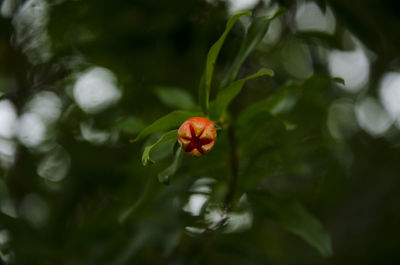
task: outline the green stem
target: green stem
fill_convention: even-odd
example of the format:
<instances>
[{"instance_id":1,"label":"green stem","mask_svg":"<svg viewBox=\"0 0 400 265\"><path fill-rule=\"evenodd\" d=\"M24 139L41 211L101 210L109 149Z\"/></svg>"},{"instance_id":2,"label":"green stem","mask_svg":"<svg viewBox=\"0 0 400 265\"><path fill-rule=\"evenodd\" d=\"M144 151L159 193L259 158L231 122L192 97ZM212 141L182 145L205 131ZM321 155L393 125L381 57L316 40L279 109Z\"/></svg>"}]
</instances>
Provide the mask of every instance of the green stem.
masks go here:
<instances>
[{"instance_id":1,"label":"green stem","mask_svg":"<svg viewBox=\"0 0 400 265\"><path fill-rule=\"evenodd\" d=\"M119 217L118 220L120 224L124 224L127 220L131 218L132 216L142 204L149 196L151 193L152 187L154 186L155 178L151 178L146 185L145 189L138 200L129 208L122 213Z\"/></svg>"}]
</instances>

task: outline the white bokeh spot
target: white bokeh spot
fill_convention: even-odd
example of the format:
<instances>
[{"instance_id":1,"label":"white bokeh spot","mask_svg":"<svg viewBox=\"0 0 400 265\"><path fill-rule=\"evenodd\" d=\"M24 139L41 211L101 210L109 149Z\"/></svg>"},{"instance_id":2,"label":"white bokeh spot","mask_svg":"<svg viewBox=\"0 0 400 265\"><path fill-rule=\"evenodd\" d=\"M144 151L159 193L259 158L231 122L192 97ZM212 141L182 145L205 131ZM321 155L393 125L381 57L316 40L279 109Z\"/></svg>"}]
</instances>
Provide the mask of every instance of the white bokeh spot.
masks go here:
<instances>
[{"instance_id":1,"label":"white bokeh spot","mask_svg":"<svg viewBox=\"0 0 400 265\"><path fill-rule=\"evenodd\" d=\"M373 136L377 137L383 135L389 128L392 124L392 120L388 114L385 110L377 100L371 97L367 97L362 100L357 104L356 103L355 109L357 120L361 128L362 128L368 133Z\"/></svg>"},{"instance_id":2,"label":"white bokeh spot","mask_svg":"<svg viewBox=\"0 0 400 265\"><path fill-rule=\"evenodd\" d=\"M324 14L315 2L303 2L298 8L295 15L296 28L300 31L325 32L332 35L335 31L336 21L332 11L329 7Z\"/></svg>"},{"instance_id":3,"label":"white bokeh spot","mask_svg":"<svg viewBox=\"0 0 400 265\"><path fill-rule=\"evenodd\" d=\"M35 147L41 144L45 140L46 136L46 125L39 115L29 112L22 115L19 119L16 128L16 133L19 140L22 144L28 147Z\"/></svg>"},{"instance_id":4,"label":"white bokeh spot","mask_svg":"<svg viewBox=\"0 0 400 265\"><path fill-rule=\"evenodd\" d=\"M335 50L331 51L328 55L328 66L331 76L335 77L339 77L344 79L346 85L341 88L349 92L357 92L364 87L367 83L369 79L370 67L370 63L366 53L364 49L361 45L358 40L354 40L356 44L356 48L351 51L345 51Z\"/></svg>"},{"instance_id":5,"label":"white bokeh spot","mask_svg":"<svg viewBox=\"0 0 400 265\"><path fill-rule=\"evenodd\" d=\"M385 74L380 83L380 98L386 110L392 119L396 121L397 127L400 127L400 73L392 72L388 72L390 73Z\"/></svg>"},{"instance_id":6,"label":"white bokeh spot","mask_svg":"<svg viewBox=\"0 0 400 265\"><path fill-rule=\"evenodd\" d=\"M76 102L85 112L93 114L101 111L107 108L116 103L120 100L121 96L121 91L117 87L116 78L114 74L107 69L99 67L94 67L79 76L74 86L73 91L73 95Z\"/></svg>"}]
</instances>

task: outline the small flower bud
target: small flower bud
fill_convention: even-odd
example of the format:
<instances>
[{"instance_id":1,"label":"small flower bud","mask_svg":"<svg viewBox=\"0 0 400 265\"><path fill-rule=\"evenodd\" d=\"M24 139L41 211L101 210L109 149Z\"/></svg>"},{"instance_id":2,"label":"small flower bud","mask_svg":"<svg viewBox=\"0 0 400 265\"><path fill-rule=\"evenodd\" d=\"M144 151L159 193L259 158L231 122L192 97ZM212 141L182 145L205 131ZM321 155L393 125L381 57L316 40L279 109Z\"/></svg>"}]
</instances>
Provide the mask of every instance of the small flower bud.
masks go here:
<instances>
[{"instance_id":1,"label":"small flower bud","mask_svg":"<svg viewBox=\"0 0 400 265\"><path fill-rule=\"evenodd\" d=\"M215 128L212 122L206 118L200 117L192 117L184 122L180 127L178 131L178 141L181 146L185 152L192 156L201 156L209 152L213 147L217 136Z\"/></svg>"}]
</instances>

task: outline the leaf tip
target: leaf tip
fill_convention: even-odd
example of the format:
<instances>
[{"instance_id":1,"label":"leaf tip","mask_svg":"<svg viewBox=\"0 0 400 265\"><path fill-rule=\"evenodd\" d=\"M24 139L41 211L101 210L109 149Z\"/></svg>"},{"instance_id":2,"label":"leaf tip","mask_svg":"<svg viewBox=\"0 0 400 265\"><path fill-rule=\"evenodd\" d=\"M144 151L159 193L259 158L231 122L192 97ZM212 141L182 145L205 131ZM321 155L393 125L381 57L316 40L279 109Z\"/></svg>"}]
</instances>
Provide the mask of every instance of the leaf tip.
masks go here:
<instances>
[{"instance_id":1,"label":"leaf tip","mask_svg":"<svg viewBox=\"0 0 400 265\"><path fill-rule=\"evenodd\" d=\"M259 74L263 75L267 75L271 77L273 77L275 74L273 70L266 68L262 68L259 72Z\"/></svg>"},{"instance_id":2,"label":"leaf tip","mask_svg":"<svg viewBox=\"0 0 400 265\"><path fill-rule=\"evenodd\" d=\"M143 138L141 134L143 134L141 132L134 138L129 139L129 141L131 144L134 143L138 142Z\"/></svg>"},{"instance_id":3,"label":"leaf tip","mask_svg":"<svg viewBox=\"0 0 400 265\"><path fill-rule=\"evenodd\" d=\"M273 70L269 70L268 75L272 77L276 76L275 75L275 74Z\"/></svg>"},{"instance_id":4,"label":"leaf tip","mask_svg":"<svg viewBox=\"0 0 400 265\"><path fill-rule=\"evenodd\" d=\"M232 17L234 16L238 16L247 15L252 16L252 11L248 10L242 10L244 11L240 11L234 14Z\"/></svg>"},{"instance_id":5,"label":"leaf tip","mask_svg":"<svg viewBox=\"0 0 400 265\"><path fill-rule=\"evenodd\" d=\"M345 80L342 78L339 77L336 77L332 78L333 81L343 85L345 85Z\"/></svg>"}]
</instances>

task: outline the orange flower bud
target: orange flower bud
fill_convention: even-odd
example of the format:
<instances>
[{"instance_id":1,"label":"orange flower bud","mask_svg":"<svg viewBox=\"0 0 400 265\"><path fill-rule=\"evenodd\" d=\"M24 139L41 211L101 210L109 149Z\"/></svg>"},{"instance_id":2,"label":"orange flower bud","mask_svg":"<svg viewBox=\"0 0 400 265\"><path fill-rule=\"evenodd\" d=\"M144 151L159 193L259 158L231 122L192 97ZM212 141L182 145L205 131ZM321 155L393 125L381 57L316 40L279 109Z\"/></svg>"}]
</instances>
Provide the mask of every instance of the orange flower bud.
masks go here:
<instances>
[{"instance_id":1,"label":"orange flower bud","mask_svg":"<svg viewBox=\"0 0 400 265\"><path fill-rule=\"evenodd\" d=\"M178 131L178 141L181 146L185 152L192 156L201 156L209 152L213 147L217 136L215 128L212 122L206 118L200 117L192 117L184 122L180 127Z\"/></svg>"}]
</instances>

